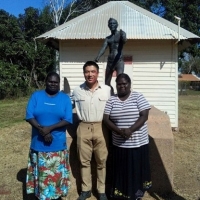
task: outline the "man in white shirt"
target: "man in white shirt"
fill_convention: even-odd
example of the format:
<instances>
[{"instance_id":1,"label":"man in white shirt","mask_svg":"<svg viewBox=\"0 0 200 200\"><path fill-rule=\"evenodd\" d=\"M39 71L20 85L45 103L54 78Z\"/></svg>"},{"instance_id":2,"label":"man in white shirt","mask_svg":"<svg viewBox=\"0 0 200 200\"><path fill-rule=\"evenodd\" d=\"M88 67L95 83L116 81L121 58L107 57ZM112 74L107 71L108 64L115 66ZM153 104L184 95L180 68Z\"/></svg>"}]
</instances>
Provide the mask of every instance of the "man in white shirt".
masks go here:
<instances>
[{"instance_id":1,"label":"man in white shirt","mask_svg":"<svg viewBox=\"0 0 200 200\"><path fill-rule=\"evenodd\" d=\"M78 154L80 161L81 165L82 191L78 199L79 200L85 200L91 196L91 190L92 186L91 179L91 162L92 154L94 153L95 158L97 165L97 186L98 196L99 200L107 200L105 192L106 166L106 162L108 154L107 143L108 145L108 133L106 127L102 123L103 115L106 102L110 96L110 86L100 84L97 79L99 74L99 67L96 62L92 61L87 61L83 67L83 71L85 79L84 83L74 89L73 93L75 104L77 114L80 121L77 131L77 146Z\"/></svg>"}]
</instances>

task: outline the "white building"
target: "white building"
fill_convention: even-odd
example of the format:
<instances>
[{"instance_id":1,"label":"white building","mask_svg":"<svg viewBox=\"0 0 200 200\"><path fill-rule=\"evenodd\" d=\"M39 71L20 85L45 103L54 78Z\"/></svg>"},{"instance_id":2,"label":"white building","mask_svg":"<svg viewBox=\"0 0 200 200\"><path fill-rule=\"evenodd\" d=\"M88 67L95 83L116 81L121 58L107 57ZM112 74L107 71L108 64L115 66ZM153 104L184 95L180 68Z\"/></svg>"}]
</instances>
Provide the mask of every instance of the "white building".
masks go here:
<instances>
[{"instance_id":1,"label":"white building","mask_svg":"<svg viewBox=\"0 0 200 200\"><path fill-rule=\"evenodd\" d=\"M72 90L84 81L82 66L88 60L94 60L100 49L106 36L110 35L110 31L107 25L110 17L114 18L118 21L119 25L118 29L125 30L128 39L123 51L125 63L125 71L132 79L132 89L141 92L152 105L165 112L169 115L172 127L178 127L178 51L190 45L190 41L195 42L200 39L198 36L150 12L127 1L111 1L76 18L63 24L56 28L37 37L37 39L55 48L59 49L60 55L60 64L61 90L63 86L64 77L67 77ZM107 50L98 63L100 67L99 81L104 83L104 79L107 57L109 53ZM115 84L113 76L112 84Z\"/></svg>"}]
</instances>

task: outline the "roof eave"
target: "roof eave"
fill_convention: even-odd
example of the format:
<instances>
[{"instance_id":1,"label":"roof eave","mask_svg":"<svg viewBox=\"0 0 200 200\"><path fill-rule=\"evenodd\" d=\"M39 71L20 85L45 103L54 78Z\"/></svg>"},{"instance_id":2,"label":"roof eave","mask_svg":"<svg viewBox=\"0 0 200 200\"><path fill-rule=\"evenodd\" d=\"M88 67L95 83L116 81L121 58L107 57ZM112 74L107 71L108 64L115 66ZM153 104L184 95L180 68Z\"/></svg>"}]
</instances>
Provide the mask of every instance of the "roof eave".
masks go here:
<instances>
[{"instance_id":1,"label":"roof eave","mask_svg":"<svg viewBox=\"0 0 200 200\"><path fill-rule=\"evenodd\" d=\"M59 39L57 38L47 37L49 38L42 37L38 37L35 39L50 47L55 48L53 49L59 50ZM178 50L181 51L195 44L200 42L200 38L198 37L196 38L192 38L184 39L183 41L183 39L178 42ZM101 39L105 39L103 38L94 38L92 39L97 39L97 40ZM127 39L130 40L135 40L133 39ZM148 39L142 39L145 40L150 40ZM90 38L86 38L84 40L88 39Z\"/></svg>"},{"instance_id":2,"label":"roof eave","mask_svg":"<svg viewBox=\"0 0 200 200\"><path fill-rule=\"evenodd\" d=\"M59 40L55 38L51 38L37 37L38 38L34 38L37 40L48 46L53 48L57 50L59 50Z\"/></svg>"},{"instance_id":3,"label":"roof eave","mask_svg":"<svg viewBox=\"0 0 200 200\"><path fill-rule=\"evenodd\" d=\"M180 40L178 43L178 50L181 51L195 44L200 42L200 37L195 37L197 38L189 38L184 40Z\"/></svg>"}]
</instances>

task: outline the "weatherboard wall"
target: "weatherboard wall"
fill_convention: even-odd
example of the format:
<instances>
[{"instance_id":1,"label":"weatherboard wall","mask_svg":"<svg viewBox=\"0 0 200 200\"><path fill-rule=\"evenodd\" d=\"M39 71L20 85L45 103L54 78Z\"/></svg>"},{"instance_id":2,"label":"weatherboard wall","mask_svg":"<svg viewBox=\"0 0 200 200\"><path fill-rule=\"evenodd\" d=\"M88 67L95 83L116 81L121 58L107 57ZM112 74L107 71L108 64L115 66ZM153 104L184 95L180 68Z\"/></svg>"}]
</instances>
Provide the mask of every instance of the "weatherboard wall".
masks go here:
<instances>
[{"instance_id":1,"label":"weatherboard wall","mask_svg":"<svg viewBox=\"0 0 200 200\"><path fill-rule=\"evenodd\" d=\"M128 40L124 47L124 56L132 57L132 65L130 62L125 64L125 71L131 76L132 82L132 90L134 90L142 93L150 103L152 105L169 115L172 127L178 127L178 85L177 48L175 41L165 40ZM98 53L104 40L68 40L66 41L60 41L60 65L61 85L61 89L63 89L63 83L64 77L67 77L72 91L77 86L84 82L83 72L82 67L86 60L94 60ZM98 63L100 68L99 79L99 83L104 83L106 62L109 51L107 50ZM114 83L115 76L112 81Z\"/></svg>"}]
</instances>

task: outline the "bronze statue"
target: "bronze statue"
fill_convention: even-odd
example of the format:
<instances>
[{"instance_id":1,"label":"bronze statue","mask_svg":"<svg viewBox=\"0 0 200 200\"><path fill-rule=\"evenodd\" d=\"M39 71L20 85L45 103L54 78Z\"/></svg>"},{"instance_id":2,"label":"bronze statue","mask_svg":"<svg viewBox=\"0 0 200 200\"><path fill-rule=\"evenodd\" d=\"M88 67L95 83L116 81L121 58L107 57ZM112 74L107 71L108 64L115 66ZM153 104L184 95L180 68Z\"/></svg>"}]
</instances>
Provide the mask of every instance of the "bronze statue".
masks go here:
<instances>
[{"instance_id":1,"label":"bronze statue","mask_svg":"<svg viewBox=\"0 0 200 200\"><path fill-rule=\"evenodd\" d=\"M104 54L104 53L108 46L109 48L109 53L107 61L106 71L105 80L105 84L111 87L113 94L113 89L110 84L112 77L112 76L113 73L116 69L117 75L124 72L124 63L122 53L123 46L125 43L127 39L126 38L126 33L122 30L120 29L119 31L117 30L118 24L117 20L110 18L108 21L108 26L111 32L111 35L107 36L99 53L95 60L97 62L98 62L100 57Z\"/></svg>"}]
</instances>

